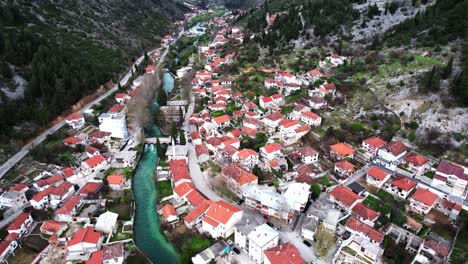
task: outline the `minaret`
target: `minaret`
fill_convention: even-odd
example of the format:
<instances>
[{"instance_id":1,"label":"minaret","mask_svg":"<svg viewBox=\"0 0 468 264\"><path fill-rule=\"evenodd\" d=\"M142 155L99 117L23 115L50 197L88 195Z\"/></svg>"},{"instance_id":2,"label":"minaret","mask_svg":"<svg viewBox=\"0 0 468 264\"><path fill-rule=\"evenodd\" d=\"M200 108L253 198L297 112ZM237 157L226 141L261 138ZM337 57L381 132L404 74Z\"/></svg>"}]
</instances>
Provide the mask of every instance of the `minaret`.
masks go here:
<instances>
[{"instance_id":1,"label":"minaret","mask_svg":"<svg viewBox=\"0 0 468 264\"><path fill-rule=\"evenodd\" d=\"M175 160L176 153L175 150L175 142L173 137L171 137L172 143L172 155L173 155L172 159Z\"/></svg>"}]
</instances>

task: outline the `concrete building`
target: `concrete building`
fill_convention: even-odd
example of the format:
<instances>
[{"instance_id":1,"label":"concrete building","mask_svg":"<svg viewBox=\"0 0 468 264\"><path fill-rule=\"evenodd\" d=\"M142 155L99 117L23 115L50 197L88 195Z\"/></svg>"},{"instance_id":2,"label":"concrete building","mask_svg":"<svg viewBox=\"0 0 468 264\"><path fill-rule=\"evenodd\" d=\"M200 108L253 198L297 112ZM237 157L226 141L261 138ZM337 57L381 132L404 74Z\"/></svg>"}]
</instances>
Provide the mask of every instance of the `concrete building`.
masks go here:
<instances>
[{"instance_id":1,"label":"concrete building","mask_svg":"<svg viewBox=\"0 0 468 264\"><path fill-rule=\"evenodd\" d=\"M264 259L264 251L273 247L277 246L279 243L279 233L272 228L268 224L264 224L255 228L248 236L249 244L249 248L248 253L251 258L257 263L263 263Z\"/></svg>"}]
</instances>

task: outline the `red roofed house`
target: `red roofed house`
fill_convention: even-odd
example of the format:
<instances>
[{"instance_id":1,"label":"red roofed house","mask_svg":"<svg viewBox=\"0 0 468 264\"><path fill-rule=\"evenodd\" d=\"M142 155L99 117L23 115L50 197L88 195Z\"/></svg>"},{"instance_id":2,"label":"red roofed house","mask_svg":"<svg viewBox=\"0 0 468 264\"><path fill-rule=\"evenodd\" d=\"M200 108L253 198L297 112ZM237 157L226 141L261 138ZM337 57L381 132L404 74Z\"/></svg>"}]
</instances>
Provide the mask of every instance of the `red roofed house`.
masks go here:
<instances>
[{"instance_id":1,"label":"red roofed house","mask_svg":"<svg viewBox=\"0 0 468 264\"><path fill-rule=\"evenodd\" d=\"M177 199L178 198L187 201L187 200L186 196L191 192L195 190L195 186L190 182L184 182L173 188L173 191Z\"/></svg>"},{"instance_id":2,"label":"red roofed house","mask_svg":"<svg viewBox=\"0 0 468 264\"><path fill-rule=\"evenodd\" d=\"M234 233L234 225L238 223L242 219L243 211L239 208L231 204L224 201L218 201L211 206L206 213L202 220L202 231L210 234L214 238L226 238L230 236Z\"/></svg>"},{"instance_id":3,"label":"red roofed house","mask_svg":"<svg viewBox=\"0 0 468 264\"><path fill-rule=\"evenodd\" d=\"M250 169L257 165L259 161L259 156L257 152L251 149L242 149L233 155L233 161L235 162L239 162L239 164L243 167L247 169Z\"/></svg>"},{"instance_id":4,"label":"red roofed house","mask_svg":"<svg viewBox=\"0 0 468 264\"><path fill-rule=\"evenodd\" d=\"M376 230L370 226L360 221L360 220L353 216L352 216L347 220L346 225L346 230L354 234L357 234L366 238L371 242L378 244L382 242L384 237L384 233L381 232Z\"/></svg>"},{"instance_id":5,"label":"red roofed house","mask_svg":"<svg viewBox=\"0 0 468 264\"><path fill-rule=\"evenodd\" d=\"M145 69L146 73L150 74L154 74L155 73L155 69L154 65L148 65Z\"/></svg>"},{"instance_id":6,"label":"red roofed house","mask_svg":"<svg viewBox=\"0 0 468 264\"><path fill-rule=\"evenodd\" d=\"M187 194L186 199L193 207L196 207L208 200L197 190L195 188L194 190Z\"/></svg>"},{"instance_id":7,"label":"red roofed house","mask_svg":"<svg viewBox=\"0 0 468 264\"><path fill-rule=\"evenodd\" d=\"M451 244L447 241L440 237L434 238L427 236L421 244L419 249L418 254L414 259L419 263L447 263L448 257L451 250Z\"/></svg>"},{"instance_id":8,"label":"red roofed house","mask_svg":"<svg viewBox=\"0 0 468 264\"><path fill-rule=\"evenodd\" d=\"M403 158L404 162L408 165L407 169L413 172L417 175L421 175L428 171L430 168L430 164L429 160L425 157L414 152L410 153Z\"/></svg>"},{"instance_id":9,"label":"red roofed house","mask_svg":"<svg viewBox=\"0 0 468 264\"><path fill-rule=\"evenodd\" d=\"M171 204L166 204L165 206L161 208L160 213L162 215L163 219L166 223L171 223L176 222L180 219L179 218L173 205Z\"/></svg>"},{"instance_id":10,"label":"red roofed house","mask_svg":"<svg viewBox=\"0 0 468 264\"><path fill-rule=\"evenodd\" d=\"M316 69L312 70L311 70L307 72L308 77L310 78L312 82L314 82L318 80L319 79L324 76L323 73Z\"/></svg>"},{"instance_id":11,"label":"red roofed house","mask_svg":"<svg viewBox=\"0 0 468 264\"><path fill-rule=\"evenodd\" d=\"M193 144L197 145L201 145L203 142L201 137L199 133L195 131L191 132L190 136Z\"/></svg>"},{"instance_id":12,"label":"red roofed house","mask_svg":"<svg viewBox=\"0 0 468 264\"><path fill-rule=\"evenodd\" d=\"M439 198L440 197L436 194L428 190L420 188L418 188L412 195L409 199L410 204L409 205L410 210L411 210L417 213L425 215L435 206Z\"/></svg>"},{"instance_id":13,"label":"red roofed house","mask_svg":"<svg viewBox=\"0 0 468 264\"><path fill-rule=\"evenodd\" d=\"M378 187L381 188L384 184L391 176L391 174L382 169L378 167L370 167L372 168L367 171L366 179L367 183Z\"/></svg>"},{"instance_id":14,"label":"red roofed house","mask_svg":"<svg viewBox=\"0 0 468 264\"><path fill-rule=\"evenodd\" d=\"M51 186L46 189L33 196L31 200L29 201L32 206L36 209L43 209L49 205L50 199L50 194L55 190L55 186Z\"/></svg>"},{"instance_id":15,"label":"red roofed house","mask_svg":"<svg viewBox=\"0 0 468 264\"><path fill-rule=\"evenodd\" d=\"M435 176L431 185L443 187L446 190L452 195L460 197L466 200L468 191L468 168L457 164L441 161L438 165Z\"/></svg>"},{"instance_id":16,"label":"red roofed house","mask_svg":"<svg viewBox=\"0 0 468 264\"><path fill-rule=\"evenodd\" d=\"M85 148L85 152L88 158L91 158L92 157L100 154L100 150L94 147L90 146L86 146Z\"/></svg>"},{"instance_id":17,"label":"red roofed house","mask_svg":"<svg viewBox=\"0 0 468 264\"><path fill-rule=\"evenodd\" d=\"M371 226L374 226L374 222L377 220L380 215L380 213L376 212L373 210L369 208L361 202L352 207L352 211L357 217L359 220Z\"/></svg>"},{"instance_id":18,"label":"red roofed house","mask_svg":"<svg viewBox=\"0 0 468 264\"><path fill-rule=\"evenodd\" d=\"M336 143L338 144L331 145L330 148L330 154L338 159L351 158L353 158L355 153L355 151L352 147L345 143Z\"/></svg>"},{"instance_id":19,"label":"red roofed house","mask_svg":"<svg viewBox=\"0 0 468 264\"><path fill-rule=\"evenodd\" d=\"M281 149L282 149L281 145L277 143L270 143L272 144L268 144L260 148L260 156L261 156L266 159L272 161L272 160L277 159L282 155Z\"/></svg>"},{"instance_id":20,"label":"red roofed house","mask_svg":"<svg viewBox=\"0 0 468 264\"><path fill-rule=\"evenodd\" d=\"M50 202L53 208L54 208L63 201L65 200L72 195L75 191L74 185L69 182L65 181L58 186L50 193Z\"/></svg>"},{"instance_id":21,"label":"red roofed house","mask_svg":"<svg viewBox=\"0 0 468 264\"><path fill-rule=\"evenodd\" d=\"M264 117L262 121L265 127L267 127L270 132L274 132L283 118L283 115L279 112L274 112L270 114L265 116Z\"/></svg>"},{"instance_id":22,"label":"red roofed house","mask_svg":"<svg viewBox=\"0 0 468 264\"><path fill-rule=\"evenodd\" d=\"M205 200L188 213L184 218L184 223L188 228L192 228L201 224L202 220L206 213L209 208L213 203L211 200Z\"/></svg>"},{"instance_id":23,"label":"red roofed house","mask_svg":"<svg viewBox=\"0 0 468 264\"><path fill-rule=\"evenodd\" d=\"M346 160L342 160L335 163L334 172L338 174L338 176L346 178L350 176L355 172L355 168L354 164L351 163Z\"/></svg>"},{"instance_id":24,"label":"red roofed house","mask_svg":"<svg viewBox=\"0 0 468 264\"><path fill-rule=\"evenodd\" d=\"M124 93L118 93L115 95L115 99L118 104L123 104L128 100L131 98L128 94Z\"/></svg>"},{"instance_id":25,"label":"red roofed house","mask_svg":"<svg viewBox=\"0 0 468 264\"><path fill-rule=\"evenodd\" d=\"M383 147L383 146L388 143L386 141L379 138L380 137L373 136L369 138L362 141L362 148L367 152L372 154L372 156L376 155L378 151L379 148Z\"/></svg>"},{"instance_id":26,"label":"red roofed house","mask_svg":"<svg viewBox=\"0 0 468 264\"><path fill-rule=\"evenodd\" d=\"M18 234L18 237L21 238L30 231L31 226L33 222L33 218L31 217L31 213L24 213L24 212L17 216L12 223L8 226L7 230L9 234L14 233Z\"/></svg>"},{"instance_id":27,"label":"red roofed house","mask_svg":"<svg viewBox=\"0 0 468 264\"><path fill-rule=\"evenodd\" d=\"M80 189L79 194L83 199L89 199L87 200L93 199L97 199L99 198L104 186L102 183L98 182L88 182Z\"/></svg>"},{"instance_id":28,"label":"red roofed house","mask_svg":"<svg viewBox=\"0 0 468 264\"><path fill-rule=\"evenodd\" d=\"M242 189L245 186L254 185L258 185L258 180L257 176L256 176L235 163L233 163L223 169L223 176L226 182L227 182L228 188L240 197L241 197Z\"/></svg>"},{"instance_id":29,"label":"red roofed house","mask_svg":"<svg viewBox=\"0 0 468 264\"><path fill-rule=\"evenodd\" d=\"M121 175L114 174L107 176L107 180L109 188L112 190L123 190L123 189L125 185L125 176Z\"/></svg>"},{"instance_id":30,"label":"red roofed house","mask_svg":"<svg viewBox=\"0 0 468 264\"><path fill-rule=\"evenodd\" d=\"M347 209L351 208L355 204L363 199L362 197L356 194L350 189L346 187L340 185L336 187L330 192L330 200L341 207Z\"/></svg>"},{"instance_id":31,"label":"red roofed house","mask_svg":"<svg viewBox=\"0 0 468 264\"><path fill-rule=\"evenodd\" d=\"M320 92L326 95L328 94L332 94L330 95L335 96L336 94L336 87L334 83L325 83L319 86L319 88Z\"/></svg>"},{"instance_id":32,"label":"red roofed house","mask_svg":"<svg viewBox=\"0 0 468 264\"><path fill-rule=\"evenodd\" d=\"M383 165L384 165L388 168L395 168L403 157L406 155L407 151L407 147L400 141L393 141L388 143L384 146L379 149L377 153L378 157L379 157L378 162Z\"/></svg>"},{"instance_id":33,"label":"red roofed house","mask_svg":"<svg viewBox=\"0 0 468 264\"><path fill-rule=\"evenodd\" d=\"M298 155L300 156L301 160L304 164L311 164L317 162L318 160L319 153L313 148L309 146L305 146L297 150Z\"/></svg>"},{"instance_id":34,"label":"red roofed house","mask_svg":"<svg viewBox=\"0 0 468 264\"><path fill-rule=\"evenodd\" d=\"M225 127L229 126L230 122L230 117L227 115L221 115L223 116L216 117L213 119L215 123L218 127Z\"/></svg>"},{"instance_id":35,"label":"red roofed house","mask_svg":"<svg viewBox=\"0 0 468 264\"><path fill-rule=\"evenodd\" d=\"M98 251L101 247L104 237L101 232L96 231L91 227L86 227L77 231L72 237L66 244L69 255L72 259L75 257L81 259L83 258L83 255L89 255L93 252Z\"/></svg>"},{"instance_id":36,"label":"red roofed house","mask_svg":"<svg viewBox=\"0 0 468 264\"><path fill-rule=\"evenodd\" d=\"M73 216L77 215L82 204L82 201L80 196L71 196L71 197L67 199L59 209L55 212L55 216L54 219L58 221L65 222L69 222L73 221Z\"/></svg>"},{"instance_id":37,"label":"red roofed house","mask_svg":"<svg viewBox=\"0 0 468 264\"><path fill-rule=\"evenodd\" d=\"M70 147L75 147L79 144L84 144L85 142L86 141L82 138L78 137L69 137L63 140L63 144Z\"/></svg>"},{"instance_id":38,"label":"red roofed house","mask_svg":"<svg viewBox=\"0 0 468 264\"><path fill-rule=\"evenodd\" d=\"M396 178L386 182L384 185L384 189L396 197L402 199L406 199L409 194L410 194L417 184L416 182L402 176L397 176Z\"/></svg>"},{"instance_id":39,"label":"red roofed house","mask_svg":"<svg viewBox=\"0 0 468 264\"><path fill-rule=\"evenodd\" d=\"M309 111L307 111L302 113L301 120L302 122L308 125L315 126L320 126L321 124L322 118L318 115L316 113Z\"/></svg>"},{"instance_id":40,"label":"red roofed house","mask_svg":"<svg viewBox=\"0 0 468 264\"><path fill-rule=\"evenodd\" d=\"M38 182L33 183L33 188L34 186L37 190L42 191L46 189L50 186L57 186L63 182L64 180L62 175L61 174L57 174L53 176L46 179L42 179L37 181Z\"/></svg>"},{"instance_id":41,"label":"red roofed house","mask_svg":"<svg viewBox=\"0 0 468 264\"><path fill-rule=\"evenodd\" d=\"M306 263L302 260L301 255L297 248L289 242L288 242L281 245L268 249L264 251L264 263L267 264L303 264Z\"/></svg>"},{"instance_id":42,"label":"red roofed house","mask_svg":"<svg viewBox=\"0 0 468 264\"><path fill-rule=\"evenodd\" d=\"M5 263L10 255L15 251L18 246L18 245L17 241L13 240L14 241L4 240L0 242L0 263Z\"/></svg>"},{"instance_id":43,"label":"red roofed house","mask_svg":"<svg viewBox=\"0 0 468 264\"><path fill-rule=\"evenodd\" d=\"M205 145L197 145L195 148L196 155L199 163L202 163L208 161L210 158L210 153L208 147Z\"/></svg>"},{"instance_id":44,"label":"red roofed house","mask_svg":"<svg viewBox=\"0 0 468 264\"><path fill-rule=\"evenodd\" d=\"M65 121L67 125L68 125L73 129L77 129L83 127L85 123L85 120L82 114L80 113L74 113L66 117Z\"/></svg>"},{"instance_id":45,"label":"red roofed house","mask_svg":"<svg viewBox=\"0 0 468 264\"><path fill-rule=\"evenodd\" d=\"M169 164L169 170L172 181L172 186L177 186L183 183L190 182L191 182L191 180L190 175L185 164L186 164L184 159L180 161L184 161L183 165L173 162Z\"/></svg>"},{"instance_id":46,"label":"red roofed house","mask_svg":"<svg viewBox=\"0 0 468 264\"><path fill-rule=\"evenodd\" d=\"M105 158L101 155L96 155L82 162L82 166L81 166L85 172L86 173L92 173L98 170L107 164L107 162Z\"/></svg>"},{"instance_id":47,"label":"red roofed house","mask_svg":"<svg viewBox=\"0 0 468 264\"><path fill-rule=\"evenodd\" d=\"M40 231L45 234L50 235L55 235L59 236L68 228L68 224L64 222L62 222L55 220L47 220L45 221L44 221L40 228Z\"/></svg>"}]
</instances>

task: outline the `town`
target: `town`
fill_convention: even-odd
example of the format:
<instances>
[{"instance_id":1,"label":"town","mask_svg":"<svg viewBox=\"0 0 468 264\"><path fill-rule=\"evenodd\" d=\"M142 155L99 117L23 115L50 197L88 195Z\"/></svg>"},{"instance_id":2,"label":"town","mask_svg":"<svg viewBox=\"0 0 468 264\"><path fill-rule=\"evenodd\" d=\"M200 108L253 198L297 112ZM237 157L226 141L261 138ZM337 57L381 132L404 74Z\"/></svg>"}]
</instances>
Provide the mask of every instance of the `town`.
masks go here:
<instances>
[{"instance_id":1,"label":"town","mask_svg":"<svg viewBox=\"0 0 468 264\"><path fill-rule=\"evenodd\" d=\"M197 264L214 263L387 263L388 256L398 256L403 263L448 263L458 240L466 241L467 232L459 220L468 218L468 168L448 160L438 160L417 152L413 146L402 139L385 138L375 131L361 140L351 141L334 136L333 124L324 121L341 106L336 103L344 95L334 77L337 70L352 59L332 52L323 55L317 67L299 71L271 65L250 64L239 71L231 66L238 61L245 43L254 39L236 22L244 11L192 10L180 24L181 31L162 37L161 48L144 54L144 59L132 66L132 79L119 85L118 90L96 107L65 117L66 126L46 139L46 148L57 150L56 156L69 165L48 164L33 158L42 154L33 151L9 172L2 182L3 192L0 196L2 239L0 246L0 262L17 263L20 257L31 263L158 263L138 244L139 236L135 235L139 206L135 184L139 160L150 147L158 156L154 169L143 177L154 181L153 188L157 189L157 205L152 209L153 222L161 226L161 232L180 254L180 262ZM165 93L156 111L163 118L157 122L162 132L142 138L128 119L131 105L159 75L174 75L161 67L171 63L171 53L183 38L194 40L188 46L197 48L184 64L171 69L175 74L175 88L168 91L162 88L168 80L164 77L158 93ZM358 124L350 122L348 131L362 132ZM276 16L271 14L267 23L272 26ZM174 263L161 258L159 263ZM187 21L191 27L182 30Z\"/></svg>"}]
</instances>

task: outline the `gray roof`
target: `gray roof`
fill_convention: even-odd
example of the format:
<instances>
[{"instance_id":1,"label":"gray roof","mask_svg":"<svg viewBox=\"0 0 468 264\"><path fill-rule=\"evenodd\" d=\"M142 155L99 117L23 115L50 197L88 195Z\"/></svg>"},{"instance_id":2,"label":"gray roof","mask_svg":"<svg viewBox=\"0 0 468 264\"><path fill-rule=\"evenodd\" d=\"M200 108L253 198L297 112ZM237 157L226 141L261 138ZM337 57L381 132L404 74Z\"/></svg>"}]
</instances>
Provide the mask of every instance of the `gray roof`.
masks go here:
<instances>
[{"instance_id":1,"label":"gray roof","mask_svg":"<svg viewBox=\"0 0 468 264\"><path fill-rule=\"evenodd\" d=\"M251 233L257 226L261 225L266 222L265 221L258 213L256 213L251 209L245 209L244 207L243 212L243 216L241 220L234 226L237 230L245 235L247 235Z\"/></svg>"}]
</instances>

